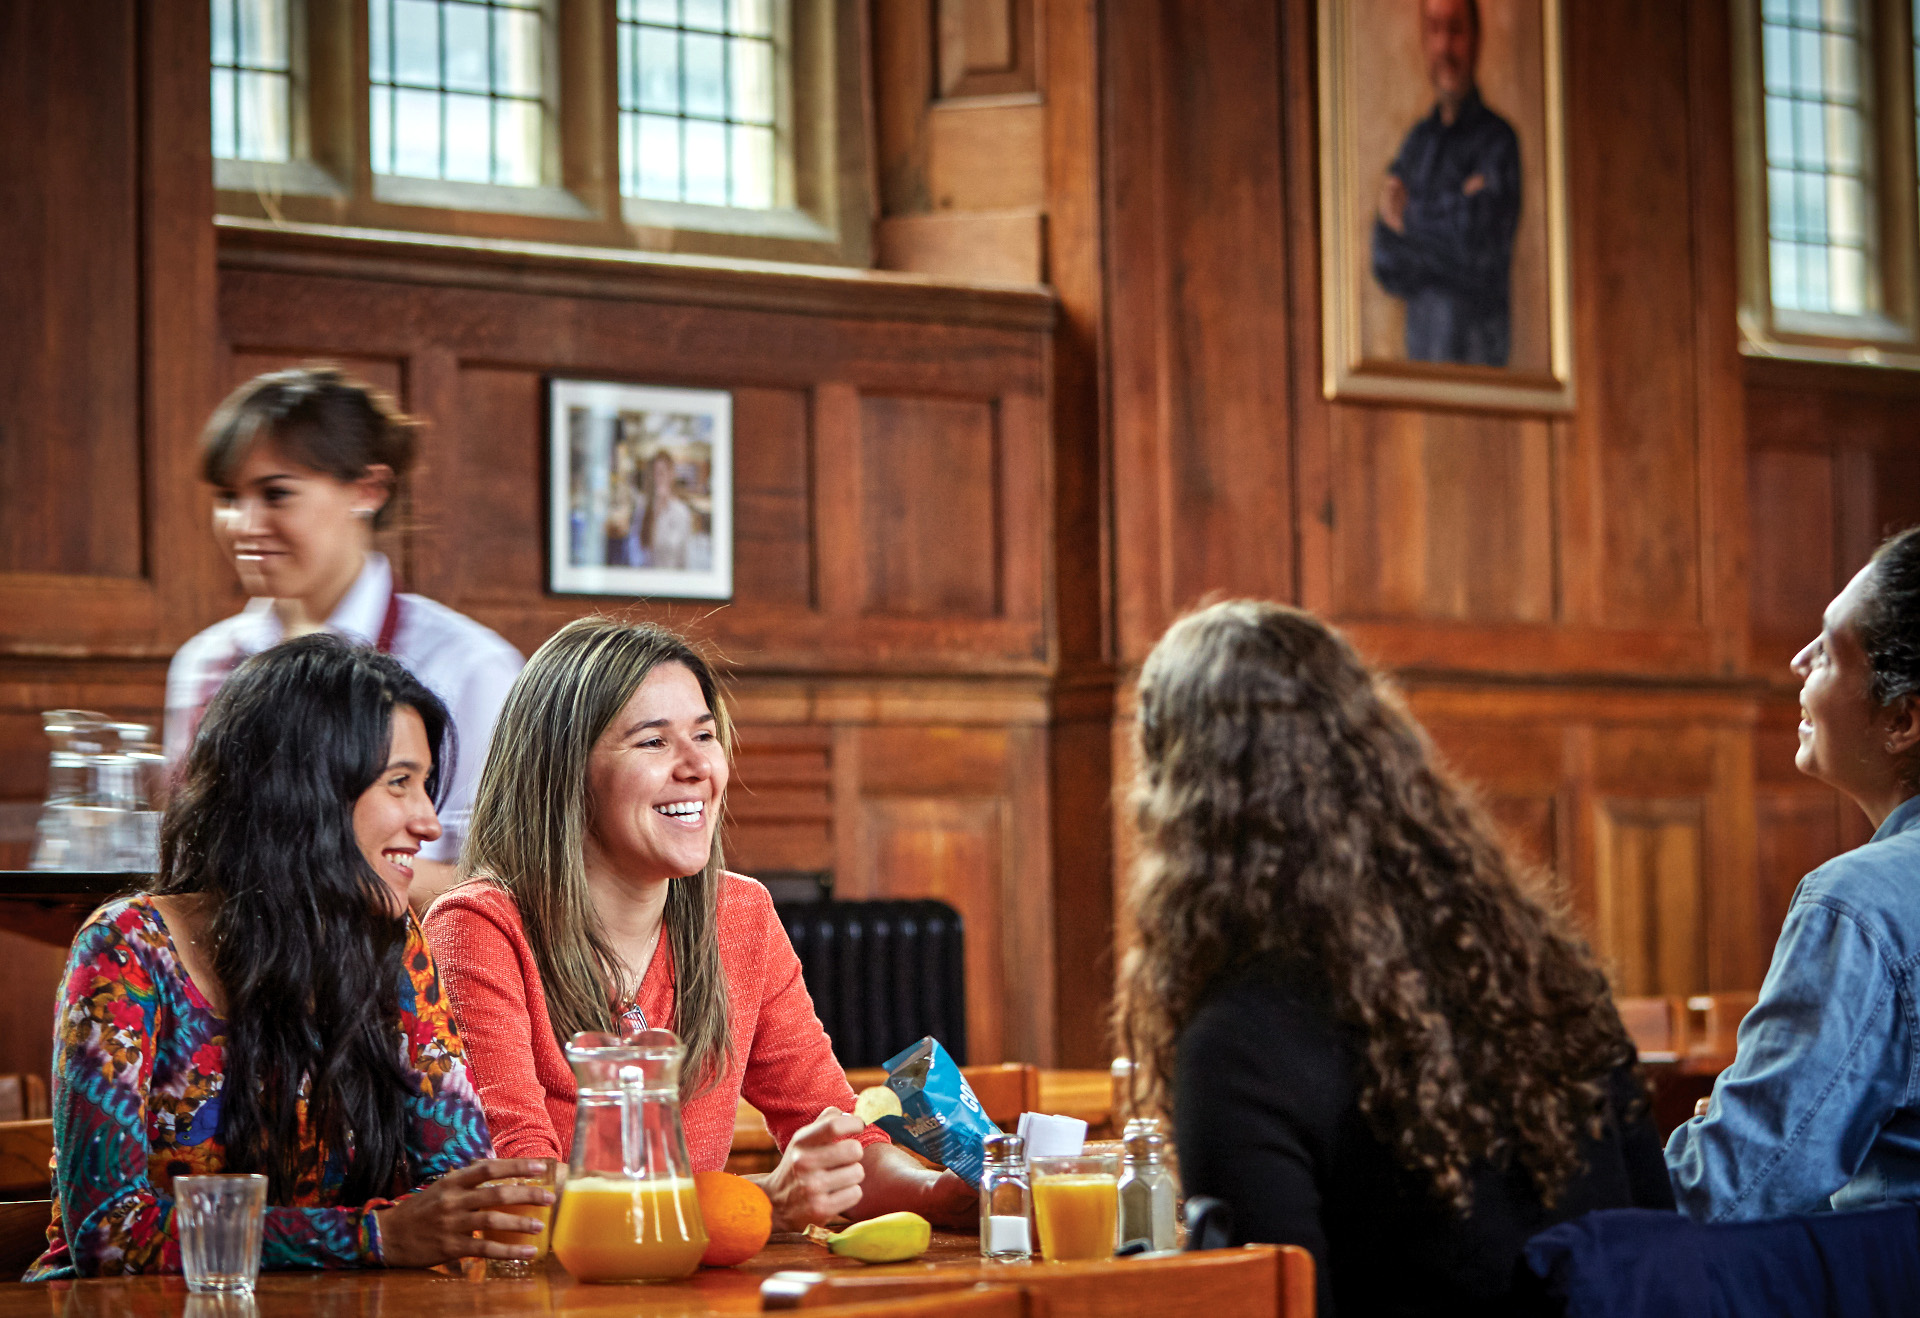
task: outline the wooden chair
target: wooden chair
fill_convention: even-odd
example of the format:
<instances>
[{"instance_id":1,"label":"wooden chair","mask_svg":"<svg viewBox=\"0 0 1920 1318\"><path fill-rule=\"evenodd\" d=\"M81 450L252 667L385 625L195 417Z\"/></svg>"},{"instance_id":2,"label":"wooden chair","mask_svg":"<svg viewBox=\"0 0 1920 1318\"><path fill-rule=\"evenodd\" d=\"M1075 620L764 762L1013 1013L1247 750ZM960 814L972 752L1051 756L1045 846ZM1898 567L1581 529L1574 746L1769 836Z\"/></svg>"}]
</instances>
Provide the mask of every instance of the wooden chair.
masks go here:
<instances>
[{"instance_id":1,"label":"wooden chair","mask_svg":"<svg viewBox=\"0 0 1920 1318\"><path fill-rule=\"evenodd\" d=\"M43 1199L0 1204L0 1282L17 1282L28 1265L46 1249L48 1228L51 1222L52 1201Z\"/></svg>"},{"instance_id":2,"label":"wooden chair","mask_svg":"<svg viewBox=\"0 0 1920 1318\"><path fill-rule=\"evenodd\" d=\"M1041 1074L1032 1064L1002 1063L960 1068L990 1119L1005 1129L1012 1130L1022 1112L1040 1110ZM777 1164L779 1149L761 1114L743 1099L737 1110L733 1140L726 1165L727 1171L743 1175L768 1172ZM886 1082L885 1070L864 1068L848 1072L849 1084L857 1091Z\"/></svg>"},{"instance_id":3,"label":"wooden chair","mask_svg":"<svg viewBox=\"0 0 1920 1318\"><path fill-rule=\"evenodd\" d=\"M1620 1016L1644 1063L1674 1062L1685 1050L1686 1017L1682 1000L1671 997L1625 997L1614 1000Z\"/></svg>"},{"instance_id":4,"label":"wooden chair","mask_svg":"<svg viewBox=\"0 0 1920 1318\"><path fill-rule=\"evenodd\" d=\"M51 1184L49 1166L53 1145L52 1124L49 1119L0 1123L0 1200L42 1199L49 1195Z\"/></svg>"},{"instance_id":5,"label":"wooden chair","mask_svg":"<svg viewBox=\"0 0 1920 1318\"><path fill-rule=\"evenodd\" d=\"M1238 1249L1206 1251L1131 1261L1065 1263L1008 1271L992 1284L1019 1288L1049 1318L1131 1318L1135 1315L1201 1318L1313 1318L1315 1292L1313 1259L1307 1251L1296 1246L1253 1245ZM885 1299L901 1299L969 1291L981 1282L980 1274L964 1272L873 1273L837 1272L777 1272L761 1284L762 1309L813 1309Z\"/></svg>"},{"instance_id":6,"label":"wooden chair","mask_svg":"<svg viewBox=\"0 0 1920 1318\"><path fill-rule=\"evenodd\" d=\"M47 1082L38 1074L20 1074L0 1075L0 1122L43 1119L50 1116Z\"/></svg>"},{"instance_id":7,"label":"wooden chair","mask_svg":"<svg viewBox=\"0 0 1920 1318\"><path fill-rule=\"evenodd\" d=\"M1115 1105L1114 1082L1111 1071L1091 1070L1047 1070L1040 1074L1039 1110L1051 1114L1075 1117L1088 1122L1088 1139L1109 1139L1118 1137L1124 1124L1123 1107Z\"/></svg>"},{"instance_id":8,"label":"wooden chair","mask_svg":"<svg viewBox=\"0 0 1920 1318\"><path fill-rule=\"evenodd\" d=\"M1695 995L1686 999L1685 1006L1692 1019L1691 1038L1687 1052L1697 1057L1721 1059L1721 1069L1731 1063L1736 1051L1737 1027L1757 1001L1757 991L1739 991Z\"/></svg>"},{"instance_id":9,"label":"wooden chair","mask_svg":"<svg viewBox=\"0 0 1920 1318\"><path fill-rule=\"evenodd\" d=\"M1004 1128L1011 1129L1022 1112L1040 1110L1041 1074L1036 1067L1020 1062L961 1067L961 1071L989 1118ZM856 1091L886 1083L886 1072L878 1068L865 1068L848 1071L848 1081Z\"/></svg>"}]
</instances>

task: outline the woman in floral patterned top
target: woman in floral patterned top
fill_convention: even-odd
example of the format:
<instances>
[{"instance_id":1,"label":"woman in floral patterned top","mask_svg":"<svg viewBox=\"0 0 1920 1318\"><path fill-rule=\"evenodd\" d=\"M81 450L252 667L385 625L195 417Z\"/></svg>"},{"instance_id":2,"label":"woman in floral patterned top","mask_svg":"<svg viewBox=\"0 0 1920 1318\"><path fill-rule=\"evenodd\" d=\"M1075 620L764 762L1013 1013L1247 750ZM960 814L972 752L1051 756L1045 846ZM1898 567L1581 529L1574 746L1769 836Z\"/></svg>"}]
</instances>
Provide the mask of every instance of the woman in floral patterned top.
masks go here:
<instances>
[{"instance_id":1,"label":"woman in floral patterned top","mask_svg":"<svg viewBox=\"0 0 1920 1318\"><path fill-rule=\"evenodd\" d=\"M74 940L56 1022L54 1100L56 1200L48 1247L25 1280L181 1269L170 1185L177 1175L243 1171L266 1174L269 1188L262 1261L265 1267L425 1266L464 1256L529 1257L533 1250L475 1238L474 1231L538 1229L509 1205L552 1202L551 1192L531 1185L484 1187L486 1180L532 1172L527 1162L491 1159L488 1133L424 936L406 911L413 853L440 833L433 804L448 721L444 706L394 660L319 633L283 643L238 667L211 705L162 828L162 868L153 889L103 906Z\"/></svg>"}]
</instances>

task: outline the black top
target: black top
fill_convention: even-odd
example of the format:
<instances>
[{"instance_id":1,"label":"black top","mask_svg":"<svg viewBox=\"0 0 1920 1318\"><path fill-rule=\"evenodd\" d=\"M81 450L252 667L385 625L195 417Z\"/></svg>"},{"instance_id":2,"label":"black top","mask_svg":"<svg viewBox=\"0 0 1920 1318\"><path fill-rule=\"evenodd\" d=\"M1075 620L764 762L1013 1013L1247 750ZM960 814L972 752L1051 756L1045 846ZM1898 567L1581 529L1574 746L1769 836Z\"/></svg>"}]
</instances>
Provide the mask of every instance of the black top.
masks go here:
<instances>
[{"instance_id":1,"label":"black top","mask_svg":"<svg viewBox=\"0 0 1920 1318\"><path fill-rule=\"evenodd\" d=\"M1508 1311L1523 1242L1548 1226L1598 1209L1635 1206L1672 1209L1674 1202L1660 1146L1644 1114L1623 1130L1613 1123L1584 1149L1587 1166L1546 1209L1524 1169L1480 1167L1473 1176L1473 1207L1464 1220L1431 1193L1429 1182L1400 1165L1358 1111L1359 1053L1356 1041L1324 1002L1264 975L1229 982L1208 998L1179 1039L1175 1088L1176 1138L1184 1193L1218 1196L1234 1210L1234 1242L1296 1243L1314 1254L1319 1288L1317 1316L1473 1313L1476 1317ZM1633 1075L1625 1067L1613 1080L1616 1111L1632 1097Z\"/></svg>"}]
</instances>

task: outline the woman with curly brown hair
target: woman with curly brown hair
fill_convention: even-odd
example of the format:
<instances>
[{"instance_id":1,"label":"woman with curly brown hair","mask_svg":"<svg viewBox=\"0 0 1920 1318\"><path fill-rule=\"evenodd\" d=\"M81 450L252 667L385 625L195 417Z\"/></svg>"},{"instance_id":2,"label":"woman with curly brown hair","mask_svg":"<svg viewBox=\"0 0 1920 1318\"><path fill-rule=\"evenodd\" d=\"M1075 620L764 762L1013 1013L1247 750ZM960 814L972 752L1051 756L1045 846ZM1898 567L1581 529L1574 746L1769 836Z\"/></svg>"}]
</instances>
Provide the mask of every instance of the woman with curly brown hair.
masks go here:
<instances>
[{"instance_id":1,"label":"woman with curly brown hair","mask_svg":"<svg viewBox=\"0 0 1920 1318\"><path fill-rule=\"evenodd\" d=\"M1598 967L1562 915L1530 893L1481 811L1437 763L1423 733L1392 692L1335 632L1299 609L1242 600L1215 605L1177 622L1151 653L1140 680L1141 778L1134 798L1141 839L1133 906L1139 941L1124 970L1118 1031L1143 1070L1148 1104L1172 1112L1186 1193L1218 1196L1232 1207L1235 1240L1302 1244L1316 1256L1322 1313L1499 1312L1527 1236L1595 1208L1673 1205L1658 1142L1645 1119L1630 1043Z\"/></svg>"}]
</instances>

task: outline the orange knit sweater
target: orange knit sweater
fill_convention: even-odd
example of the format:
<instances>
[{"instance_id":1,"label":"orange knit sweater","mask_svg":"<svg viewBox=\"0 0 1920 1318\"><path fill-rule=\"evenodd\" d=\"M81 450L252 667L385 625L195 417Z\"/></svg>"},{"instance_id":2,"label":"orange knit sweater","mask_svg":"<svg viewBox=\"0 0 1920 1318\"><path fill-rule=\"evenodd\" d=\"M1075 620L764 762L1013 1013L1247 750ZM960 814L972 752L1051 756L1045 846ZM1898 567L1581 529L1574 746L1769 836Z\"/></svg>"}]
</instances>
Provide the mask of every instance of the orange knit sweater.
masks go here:
<instances>
[{"instance_id":1,"label":"orange knit sweater","mask_svg":"<svg viewBox=\"0 0 1920 1318\"><path fill-rule=\"evenodd\" d=\"M549 1019L536 964L513 897L483 878L457 885L433 904L424 926L466 1050L467 1063L490 1128L496 1154L503 1157L568 1157L573 1142L576 1084ZM763 885L731 872L722 876L718 914L721 960L729 997L734 1061L716 1081L683 1104L683 1118L694 1171L722 1169L730 1149L738 1101L743 1097L763 1113L780 1147L829 1105L851 1112L855 1098L802 980L801 967ZM673 971L668 939L661 938L636 998L649 1025L673 1029ZM859 1137L864 1145L887 1140L876 1126Z\"/></svg>"}]
</instances>

